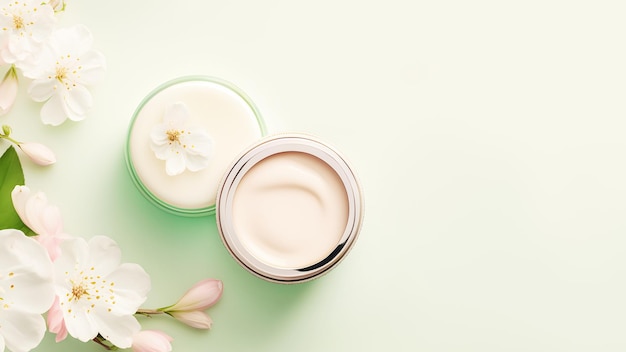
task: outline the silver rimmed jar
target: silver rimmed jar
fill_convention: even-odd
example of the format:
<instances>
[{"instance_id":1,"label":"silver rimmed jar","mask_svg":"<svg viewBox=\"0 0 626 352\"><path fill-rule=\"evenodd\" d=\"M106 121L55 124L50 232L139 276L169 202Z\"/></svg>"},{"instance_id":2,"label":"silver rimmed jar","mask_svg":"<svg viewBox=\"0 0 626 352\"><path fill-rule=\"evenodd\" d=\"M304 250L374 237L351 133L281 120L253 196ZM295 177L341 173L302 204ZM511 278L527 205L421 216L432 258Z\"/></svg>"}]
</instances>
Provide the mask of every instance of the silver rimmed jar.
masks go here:
<instances>
[{"instance_id":1,"label":"silver rimmed jar","mask_svg":"<svg viewBox=\"0 0 626 352\"><path fill-rule=\"evenodd\" d=\"M354 172L343 157L334 149L313 137L299 134L285 134L264 139L249 149L235 161L220 185L218 192L216 220L220 234L225 246L236 260L251 273L269 281L283 283L293 283L307 281L320 276L337 265L353 246L361 227L363 216L363 207L361 190Z\"/></svg>"}]
</instances>

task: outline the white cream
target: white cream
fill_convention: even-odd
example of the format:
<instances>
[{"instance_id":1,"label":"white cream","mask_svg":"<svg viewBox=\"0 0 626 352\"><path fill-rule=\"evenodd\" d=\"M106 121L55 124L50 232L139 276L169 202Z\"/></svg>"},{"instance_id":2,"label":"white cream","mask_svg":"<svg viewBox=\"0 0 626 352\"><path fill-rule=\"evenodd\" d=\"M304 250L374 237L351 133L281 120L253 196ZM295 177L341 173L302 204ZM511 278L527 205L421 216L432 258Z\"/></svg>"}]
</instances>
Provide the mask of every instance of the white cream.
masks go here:
<instances>
[{"instance_id":1,"label":"white cream","mask_svg":"<svg viewBox=\"0 0 626 352\"><path fill-rule=\"evenodd\" d=\"M283 152L268 157L255 164L242 178L234 194L232 213L233 224L235 232L247 251L260 261L273 267L296 269L316 264L328 256L336 247L346 229L349 205L345 187L337 173L325 162L312 155L300 152Z\"/></svg>"},{"instance_id":2,"label":"white cream","mask_svg":"<svg viewBox=\"0 0 626 352\"><path fill-rule=\"evenodd\" d=\"M262 132L253 109L240 95L220 84L202 80L190 80L174 84L162 90L149 99L138 113L129 137L130 156L138 177L146 188L158 198L175 207L187 209L198 209L215 205L218 184L232 160L248 146L262 137ZM187 105L191 115L187 125L202 127L210 134L213 142L213 149L208 168L195 172L186 171L182 174L175 176L168 176L165 171L165 161L157 159L150 147L150 133L153 127L161 122L165 108L176 102L182 102Z\"/></svg>"}]
</instances>

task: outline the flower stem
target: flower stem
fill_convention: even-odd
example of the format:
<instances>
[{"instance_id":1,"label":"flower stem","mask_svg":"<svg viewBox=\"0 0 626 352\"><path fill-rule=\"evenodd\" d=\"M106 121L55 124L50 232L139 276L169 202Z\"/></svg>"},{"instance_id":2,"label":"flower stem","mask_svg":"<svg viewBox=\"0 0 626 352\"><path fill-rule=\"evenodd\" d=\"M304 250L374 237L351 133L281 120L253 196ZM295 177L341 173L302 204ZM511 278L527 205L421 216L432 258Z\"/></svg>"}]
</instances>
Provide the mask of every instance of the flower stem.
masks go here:
<instances>
[{"instance_id":1,"label":"flower stem","mask_svg":"<svg viewBox=\"0 0 626 352\"><path fill-rule=\"evenodd\" d=\"M3 125L1 130L0 133L0 138L6 139L7 140L17 145L18 145L21 143L10 137L11 130L10 126L6 125Z\"/></svg>"},{"instance_id":2,"label":"flower stem","mask_svg":"<svg viewBox=\"0 0 626 352\"><path fill-rule=\"evenodd\" d=\"M147 316L156 315L166 314L166 313L160 310L156 309L138 309L136 313L135 314L143 315L149 317Z\"/></svg>"},{"instance_id":3,"label":"flower stem","mask_svg":"<svg viewBox=\"0 0 626 352\"><path fill-rule=\"evenodd\" d=\"M92 339L92 341L93 341L104 348L105 350L109 351L113 350L114 351L118 350L118 347L113 345L111 345L111 346L105 343L106 339L105 339L100 335L99 335Z\"/></svg>"}]
</instances>

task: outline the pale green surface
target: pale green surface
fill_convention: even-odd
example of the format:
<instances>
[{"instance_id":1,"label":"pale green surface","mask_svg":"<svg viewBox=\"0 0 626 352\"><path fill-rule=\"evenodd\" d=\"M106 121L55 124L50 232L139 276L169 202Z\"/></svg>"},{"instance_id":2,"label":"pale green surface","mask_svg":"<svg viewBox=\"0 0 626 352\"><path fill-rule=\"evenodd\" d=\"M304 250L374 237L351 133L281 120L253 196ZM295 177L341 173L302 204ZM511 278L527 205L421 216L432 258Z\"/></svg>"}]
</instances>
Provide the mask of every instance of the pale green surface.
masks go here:
<instances>
[{"instance_id":1,"label":"pale green surface","mask_svg":"<svg viewBox=\"0 0 626 352\"><path fill-rule=\"evenodd\" d=\"M125 260L140 263L152 276L153 288L146 306L168 305L193 283L207 276L223 279L226 288L222 301L210 311L215 323L212 332L195 332L167 320L153 319L144 326L166 330L175 338L174 351L622 351L626 350L626 137L626 7L623 1L451 1L160 1L70 1L62 24L85 23L108 60L107 80L94 89L95 109L86 121L45 128L36 117L40 106L22 95L13 113L0 122L13 124L16 137L44 142L56 151L59 163L48 169L25 166L27 183L61 206L67 232L85 237L105 233L120 242ZM169 79L190 74L212 75L234 82L256 102L271 131L309 132L337 146L354 164L365 189L366 218L360 239L346 260L334 271L317 281L293 287L262 282L238 267L225 250L216 233L214 217L194 219L177 217L156 209L134 189L123 163L123 144L132 111L150 90ZM100 351L99 347L68 341L56 345L49 334L37 351Z\"/></svg>"}]
</instances>

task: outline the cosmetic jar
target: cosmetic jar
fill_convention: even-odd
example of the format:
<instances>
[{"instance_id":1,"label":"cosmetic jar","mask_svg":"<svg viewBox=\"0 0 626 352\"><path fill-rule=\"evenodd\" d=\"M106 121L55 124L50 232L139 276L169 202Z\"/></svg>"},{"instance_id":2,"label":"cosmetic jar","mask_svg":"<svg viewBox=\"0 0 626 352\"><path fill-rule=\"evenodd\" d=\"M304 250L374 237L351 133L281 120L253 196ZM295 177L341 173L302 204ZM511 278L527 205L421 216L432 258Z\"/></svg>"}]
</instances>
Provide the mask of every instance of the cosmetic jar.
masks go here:
<instances>
[{"instance_id":1,"label":"cosmetic jar","mask_svg":"<svg viewBox=\"0 0 626 352\"><path fill-rule=\"evenodd\" d=\"M251 273L269 281L284 283L302 282L320 276L339 263L351 248L357 237L361 226L363 215L361 191L353 170L337 151L314 137L296 134L285 134L264 139L249 149L233 163L220 185L218 193L216 220L220 235L226 247L235 259Z\"/></svg>"},{"instance_id":2,"label":"cosmetic jar","mask_svg":"<svg viewBox=\"0 0 626 352\"><path fill-rule=\"evenodd\" d=\"M288 284L309 281L326 273L340 262L354 245L360 231L363 219L362 192L354 170L336 149L313 136L299 133L282 134L267 136L265 124L258 110L249 97L231 83L214 77L192 76L172 80L158 87L142 100L131 119L125 150L126 162L131 178L139 191L151 202L165 211L182 216L206 216L214 214L219 235L226 249L243 268L258 277L271 282ZM185 105L189 124L204 129L211 138L212 148L206 168L194 171L188 170L176 175L166 174L166 161L158 158L153 148L155 127L163 123L168 107ZM176 144L179 130L168 130L163 140Z\"/></svg>"},{"instance_id":3,"label":"cosmetic jar","mask_svg":"<svg viewBox=\"0 0 626 352\"><path fill-rule=\"evenodd\" d=\"M215 203L218 184L232 161L243 149L257 141L266 134L265 124L258 110L249 97L233 84L217 78L204 76L188 76L169 81L161 85L148 94L141 102L132 117L127 137L125 154L127 167L134 183L142 194L150 201L162 209L178 215L189 216L203 216L215 213ZM165 162L156 158L150 146L152 129L161 122L166 108L177 103L185 104L189 111L189 125L206 129L212 140L212 149L208 168L194 172L186 171L179 175L173 176L165 174Z\"/></svg>"}]
</instances>

